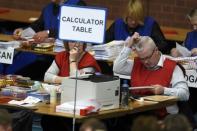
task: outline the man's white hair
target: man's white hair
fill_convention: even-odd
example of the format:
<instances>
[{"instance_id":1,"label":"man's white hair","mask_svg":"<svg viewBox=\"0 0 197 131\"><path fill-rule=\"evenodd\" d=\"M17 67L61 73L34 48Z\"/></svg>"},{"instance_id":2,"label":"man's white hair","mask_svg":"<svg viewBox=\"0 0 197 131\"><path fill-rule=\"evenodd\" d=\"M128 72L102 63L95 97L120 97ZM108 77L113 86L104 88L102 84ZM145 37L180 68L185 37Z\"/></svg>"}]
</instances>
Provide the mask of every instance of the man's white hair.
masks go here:
<instances>
[{"instance_id":1,"label":"man's white hair","mask_svg":"<svg viewBox=\"0 0 197 131\"><path fill-rule=\"evenodd\" d=\"M148 36L141 36L139 41L137 42L135 47L137 52L144 52L142 51L147 50L151 51L155 49L156 47L155 42L152 40L153 39Z\"/></svg>"}]
</instances>

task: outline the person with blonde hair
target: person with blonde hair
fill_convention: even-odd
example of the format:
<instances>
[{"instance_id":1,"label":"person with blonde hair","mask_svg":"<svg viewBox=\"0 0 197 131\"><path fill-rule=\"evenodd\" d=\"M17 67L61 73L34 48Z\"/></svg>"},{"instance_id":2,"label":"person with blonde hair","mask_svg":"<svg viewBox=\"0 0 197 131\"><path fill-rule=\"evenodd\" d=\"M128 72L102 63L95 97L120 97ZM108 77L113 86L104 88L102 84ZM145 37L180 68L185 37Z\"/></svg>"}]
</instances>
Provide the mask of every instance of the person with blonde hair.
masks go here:
<instances>
[{"instance_id":1,"label":"person with blonde hair","mask_svg":"<svg viewBox=\"0 0 197 131\"><path fill-rule=\"evenodd\" d=\"M124 13L124 18L120 18L114 21L114 22L107 31L106 34L106 42L109 42L113 40L124 40L129 36L133 35L134 32L138 32L141 36L150 36L155 42L157 46L162 53L169 54L172 47L168 44L167 43L158 23L151 17L145 16L144 8L141 2L141 0L130 0L126 8L125 15Z\"/></svg>"},{"instance_id":2,"label":"person with blonde hair","mask_svg":"<svg viewBox=\"0 0 197 131\"><path fill-rule=\"evenodd\" d=\"M173 48L171 51L171 55L175 57L184 56L191 56L189 55L196 56L197 54L197 8L195 8L191 10L187 15L187 19L188 19L190 24L192 27L192 31L187 33L186 39L185 40L183 44L190 52L191 50L191 53L186 53L189 51L184 51L183 49L183 51L176 49L178 48Z\"/></svg>"}]
</instances>

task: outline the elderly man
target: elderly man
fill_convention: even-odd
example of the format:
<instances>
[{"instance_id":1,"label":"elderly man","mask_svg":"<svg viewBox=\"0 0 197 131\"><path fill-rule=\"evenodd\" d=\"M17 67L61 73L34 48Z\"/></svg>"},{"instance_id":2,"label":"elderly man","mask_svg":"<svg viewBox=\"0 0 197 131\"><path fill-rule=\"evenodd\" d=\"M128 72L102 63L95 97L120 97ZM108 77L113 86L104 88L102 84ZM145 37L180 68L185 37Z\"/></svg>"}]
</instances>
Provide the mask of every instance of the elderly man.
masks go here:
<instances>
[{"instance_id":1,"label":"elderly man","mask_svg":"<svg viewBox=\"0 0 197 131\"><path fill-rule=\"evenodd\" d=\"M134 35L126 40L126 45L117 58L114 63L114 69L113 67L114 72L119 74L130 75L131 77L131 86L133 87L146 86L151 86L156 87L150 90L137 90L132 92L133 94L140 95L148 95L153 94L158 95L162 95L177 96L181 101L185 101L188 100L189 96L189 92L187 84L184 78L184 75L180 67L173 61L168 59L159 51L154 42L150 37L146 36L141 36L140 37L138 33L135 33ZM131 52L131 50L135 50L138 56L138 57L133 60L128 60L128 58ZM177 113L179 108L175 107L176 109L171 110L166 109L170 113Z\"/></svg>"}]
</instances>

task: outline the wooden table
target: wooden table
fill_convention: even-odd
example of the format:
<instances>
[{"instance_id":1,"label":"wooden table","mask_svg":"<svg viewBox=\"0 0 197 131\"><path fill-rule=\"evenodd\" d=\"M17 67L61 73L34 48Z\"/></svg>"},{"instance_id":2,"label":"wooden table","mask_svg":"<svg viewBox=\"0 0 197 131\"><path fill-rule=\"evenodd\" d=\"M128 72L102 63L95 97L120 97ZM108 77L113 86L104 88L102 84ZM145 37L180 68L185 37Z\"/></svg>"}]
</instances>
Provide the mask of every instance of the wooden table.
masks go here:
<instances>
[{"instance_id":1,"label":"wooden table","mask_svg":"<svg viewBox=\"0 0 197 131\"><path fill-rule=\"evenodd\" d=\"M86 115L88 116L82 116L76 115L76 118L77 122L81 122L89 118L94 118L103 119L119 117L124 116L128 114L132 114L142 112L148 111L176 104L176 103L178 100L178 98L174 96L166 96L157 95L153 96L148 96L148 98L150 98L154 100L155 101L147 101L141 102L137 101L131 102L130 101L129 108L125 109L121 109L121 108L111 110L101 111L96 114ZM43 103L39 103L34 107L30 108L17 106L6 104L2 104L1 102L0 107L4 108L13 109L30 109L34 111L34 113L44 115L48 115L62 117L69 118L73 118L73 116L72 114L64 113L60 113L55 111L55 106L57 105L52 105ZM1 96L0 98L1 100Z\"/></svg>"},{"instance_id":2,"label":"wooden table","mask_svg":"<svg viewBox=\"0 0 197 131\"><path fill-rule=\"evenodd\" d=\"M0 41L13 41L14 40L12 36L13 35L10 35L0 34Z\"/></svg>"},{"instance_id":3,"label":"wooden table","mask_svg":"<svg viewBox=\"0 0 197 131\"><path fill-rule=\"evenodd\" d=\"M27 52L36 53L34 54L39 54L43 55L41 54L46 55L50 55L54 56L58 53L51 51L38 51L29 49L17 48L16 49L18 51Z\"/></svg>"},{"instance_id":4,"label":"wooden table","mask_svg":"<svg viewBox=\"0 0 197 131\"><path fill-rule=\"evenodd\" d=\"M80 122L86 119L91 118L105 119L109 118L120 117L128 114L132 114L147 111L157 109L163 107L164 107L175 104L178 100L178 98L173 96L161 96L157 95L159 96L150 96L150 98L154 98L153 99L158 102L147 101L143 102L134 101L136 102L131 102L129 108L127 109L115 109L111 110L101 111L97 114L93 114L86 116L76 116L77 121ZM55 106L53 105L41 103L40 103L36 106L37 110L35 110L35 113L45 115L59 116L60 117L73 118L73 116L72 114L62 113L55 112Z\"/></svg>"},{"instance_id":5,"label":"wooden table","mask_svg":"<svg viewBox=\"0 0 197 131\"><path fill-rule=\"evenodd\" d=\"M161 29L164 34L164 35L167 40L176 41L183 42L185 40L186 36L187 33L191 31L189 29L185 29L172 27L161 26Z\"/></svg>"},{"instance_id":6,"label":"wooden table","mask_svg":"<svg viewBox=\"0 0 197 131\"><path fill-rule=\"evenodd\" d=\"M34 21L40 16L41 12L39 11L26 10L20 9L3 8L0 8L0 10L4 10L6 11L2 11L0 14L0 20L10 21L19 22L28 23L32 23Z\"/></svg>"}]
</instances>

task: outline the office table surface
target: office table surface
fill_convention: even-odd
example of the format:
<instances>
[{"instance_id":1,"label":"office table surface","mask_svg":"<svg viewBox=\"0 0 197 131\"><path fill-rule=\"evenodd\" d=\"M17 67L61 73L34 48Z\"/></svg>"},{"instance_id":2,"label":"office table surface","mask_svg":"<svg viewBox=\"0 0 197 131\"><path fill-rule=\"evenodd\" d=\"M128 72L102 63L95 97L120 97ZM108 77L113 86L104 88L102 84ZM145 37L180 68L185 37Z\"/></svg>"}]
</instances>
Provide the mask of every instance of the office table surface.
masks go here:
<instances>
[{"instance_id":1,"label":"office table surface","mask_svg":"<svg viewBox=\"0 0 197 131\"><path fill-rule=\"evenodd\" d=\"M1 10L6 10L3 12L4 11L0 12L0 20L12 21L16 22L31 23L36 20L40 16L41 12L39 11L27 10L19 9L3 8L0 7Z\"/></svg>"},{"instance_id":2,"label":"office table surface","mask_svg":"<svg viewBox=\"0 0 197 131\"><path fill-rule=\"evenodd\" d=\"M99 113L92 114L85 116L81 116L77 115L76 118L78 122L80 122L86 119L91 118L105 119L110 118L118 117L123 116L127 114L133 114L135 113L147 111L157 109L163 107L164 107L175 104L178 100L178 98L173 96L162 96L159 95L155 96L147 96L154 101L150 101L138 102L139 101L130 102L129 108L127 109L121 109L121 108L109 110L103 111L97 112ZM52 105L43 103L39 103L36 107L38 109L34 111L36 113L44 115L49 115L63 117L69 118L73 118L73 116L72 114L64 113L60 113L55 111L55 105Z\"/></svg>"},{"instance_id":3,"label":"office table surface","mask_svg":"<svg viewBox=\"0 0 197 131\"><path fill-rule=\"evenodd\" d=\"M175 104L178 100L178 98L174 96L168 96L157 95L153 96L147 96L148 99L153 101L147 101L141 102L137 101L131 102L130 101L129 108L125 109L118 108L118 109L107 110L98 112L99 113L90 114L86 116L82 116L76 115L76 118L77 122L81 122L86 119L91 118L105 119L110 118L120 117L128 114L132 114L136 113L143 112L156 109L163 107L169 106ZM34 111L34 113L44 115L48 115L62 117L69 118L73 118L73 116L72 114L56 112L55 109L56 105L49 104L43 103L39 103L34 107L24 107L2 103L2 98L5 98L2 96L0 96L1 104L0 102L0 107L10 109L22 109L22 110L26 109L30 110L29 109ZM5 101L7 102L11 100L9 97L8 99L4 100L5 103Z\"/></svg>"},{"instance_id":4,"label":"office table surface","mask_svg":"<svg viewBox=\"0 0 197 131\"><path fill-rule=\"evenodd\" d=\"M164 34L164 35L167 40L176 41L183 42L185 40L186 36L187 33L191 31L188 29L179 28L173 27L161 26L161 29Z\"/></svg>"},{"instance_id":5,"label":"office table surface","mask_svg":"<svg viewBox=\"0 0 197 131\"><path fill-rule=\"evenodd\" d=\"M13 35L0 34L0 41L13 41L14 40L12 36Z\"/></svg>"},{"instance_id":6,"label":"office table surface","mask_svg":"<svg viewBox=\"0 0 197 131\"><path fill-rule=\"evenodd\" d=\"M57 52L49 51L38 51L29 49L17 48L15 49L18 51L27 52L36 53L34 54L39 54L43 55L41 54L46 55L50 55L54 56L58 53Z\"/></svg>"}]
</instances>

